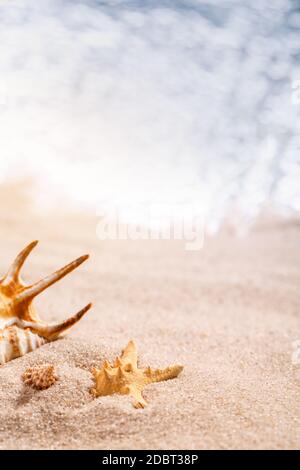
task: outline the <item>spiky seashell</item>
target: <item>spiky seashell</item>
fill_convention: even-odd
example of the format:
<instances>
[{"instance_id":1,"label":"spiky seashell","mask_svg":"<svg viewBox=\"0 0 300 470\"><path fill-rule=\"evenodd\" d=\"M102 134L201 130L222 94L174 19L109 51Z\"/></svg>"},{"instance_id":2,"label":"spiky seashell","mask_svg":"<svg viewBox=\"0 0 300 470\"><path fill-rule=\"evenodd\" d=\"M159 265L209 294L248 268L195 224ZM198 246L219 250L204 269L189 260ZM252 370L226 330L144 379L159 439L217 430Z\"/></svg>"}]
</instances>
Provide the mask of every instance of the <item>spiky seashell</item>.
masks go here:
<instances>
[{"instance_id":1,"label":"spiky seashell","mask_svg":"<svg viewBox=\"0 0 300 470\"><path fill-rule=\"evenodd\" d=\"M20 276L21 269L25 261L38 242L36 241L28 246L19 254L5 277L0 280L0 366L11 360L24 355L32 351L46 343L56 339L69 328L80 320L87 311L91 308L91 303L78 313L60 324L48 325L39 319L32 304L34 298L82 264L89 256L83 256L53 274L38 282L30 286L26 286L23 282Z\"/></svg>"},{"instance_id":2,"label":"spiky seashell","mask_svg":"<svg viewBox=\"0 0 300 470\"><path fill-rule=\"evenodd\" d=\"M120 357L118 357L113 365L106 360L101 369L93 368L92 373L94 377L95 387L90 390L95 397L111 395L116 393L124 395L131 395L134 399L133 407L140 408L144 408L147 404L142 395L143 388L152 383L164 381L176 378L182 372L183 367L179 365L172 366L162 370L153 370L149 367L145 369L138 368L138 361L137 348L134 342L130 341Z\"/></svg>"},{"instance_id":3,"label":"spiky seashell","mask_svg":"<svg viewBox=\"0 0 300 470\"><path fill-rule=\"evenodd\" d=\"M26 385L30 386L38 390L42 390L50 388L58 379L54 366L50 364L44 364L28 368L24 373L22 377L23 381Z\"/></svg>"}]
</instances>

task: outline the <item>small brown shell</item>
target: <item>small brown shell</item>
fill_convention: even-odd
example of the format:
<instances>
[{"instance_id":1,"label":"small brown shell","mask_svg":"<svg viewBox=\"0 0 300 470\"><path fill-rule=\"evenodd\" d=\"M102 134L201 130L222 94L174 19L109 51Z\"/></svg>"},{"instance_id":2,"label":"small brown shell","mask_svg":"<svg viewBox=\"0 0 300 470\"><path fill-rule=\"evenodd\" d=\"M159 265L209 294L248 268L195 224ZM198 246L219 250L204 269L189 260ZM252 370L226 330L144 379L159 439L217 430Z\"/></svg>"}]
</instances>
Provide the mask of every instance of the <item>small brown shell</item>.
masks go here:
<instances>
[{"instance_id":1,"label":"small brown shell","mask_svg":"<svg viewBox=\"0 0 300 470\"><path fill-rule=\"evenodd\" d=\"M55 367L50 364L45 364L41 365L38 365L27 369L22 376L23 382L27 385L32 387L38 390L42 390L47 389L53 385L58 380L58 376L56 374Z\"/></svg>"}]
</instances>

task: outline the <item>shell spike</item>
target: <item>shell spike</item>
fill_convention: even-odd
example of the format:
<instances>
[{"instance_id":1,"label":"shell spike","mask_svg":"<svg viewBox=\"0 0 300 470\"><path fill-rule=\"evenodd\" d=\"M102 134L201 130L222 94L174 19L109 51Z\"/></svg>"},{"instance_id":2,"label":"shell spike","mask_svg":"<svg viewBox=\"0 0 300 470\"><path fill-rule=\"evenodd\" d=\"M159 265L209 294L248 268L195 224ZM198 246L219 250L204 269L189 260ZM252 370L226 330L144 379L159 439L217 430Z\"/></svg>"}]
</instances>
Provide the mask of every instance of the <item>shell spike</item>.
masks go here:
<instances>
[{"instance_id":1,"label":"shell spike","mask_svg":"<svg viewBox=\"0 0 300 470\"><path fill-rule=\"evenodd\" d=\"M51 275L31 286L27 288L16 297L15 302L17 303L24 302L28 302L32 301L34 297L35 297L54 284L60 280L78 267L89 258L89 255L84 255Z\"/></svg>"},{"instance_id":2,"label":"shell spike","mask_svg":"<svg viewBox=\"0 0 300 470\"><path fill-rule=\"evenodd\" d=\"M31 243L19 253L9 270L4 279L2 283L3 286L8 285L19 280L20 271L29 255L32 251L36 246L37 246L38 242L37 240Z\"/></svg>"},{"instance_id":3,"label":"shell spike","mask_svg":"<svg viewBox=\"0 0 300 470\"><path fill-rule=\"evenodd\" d=\"M92 304L90 303L76 314L60 324L52 326L47 327L47 334L49 334L51 340L56 339L59 335L63 333L72 326L81 320L82 317L92 308Z\"/></svg>"},{"instance_id":4,"label":"shell spike","mask_svg":"<svg viewBox=\"0 0 300 470\"><path fill-rule=\"evenodd\" d=\"M46 326L29 322L24 322L24 326L29 328L33 331L47 340L52 341L56 339L63 333L68 329L75 324L89 311L92 306L91 302L84 308L76 314L63 322L55 325Z\"/></svg>"}]
</instances>

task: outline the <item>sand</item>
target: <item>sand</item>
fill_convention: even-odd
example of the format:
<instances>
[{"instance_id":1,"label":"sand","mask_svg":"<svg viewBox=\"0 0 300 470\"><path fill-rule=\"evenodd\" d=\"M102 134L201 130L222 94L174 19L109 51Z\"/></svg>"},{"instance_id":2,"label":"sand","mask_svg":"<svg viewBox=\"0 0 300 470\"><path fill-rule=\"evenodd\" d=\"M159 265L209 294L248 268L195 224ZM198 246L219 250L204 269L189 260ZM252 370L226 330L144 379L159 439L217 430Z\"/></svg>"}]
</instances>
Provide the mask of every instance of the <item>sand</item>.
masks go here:
<instances>
[{"instance_id":1,"label":"sand","mask_svg":"<svg viewBox=\"0 0 300 470\"><path fill-rule=\"evenodd\" d=\"M1 250L0 272L4 273L17 252L30 241L39 239L40 243L24 267L24 278L29 282L39 279L85 252L92 254L91 259L74 273L39 297L36 304L41 316L50 322L65 318L92 300L94 308L66 337L0 367L0 449L284 449L300 448L300 365L292 365L292 343L300 338L300 226L297 222L279 221L258 226L246 236L238 238L226 232L205 241L203 251L187 253L182 242L166 241L99 241L96 236L97 218L72 214L32 214L27 200L14 187L0 189ZM132 338L138 345L141 365L159 367L180 363L186 367L178 379L149 386L144 393L149 405L145 410L134 410L130 398L118 395L94 399L89 392L92 382L90 367L101 364L105 358L113 359ZM24 386L20 377L27 367L49 361L56 365L60 379L51 389L39 392Z\"/></svg>"}]
</instances>

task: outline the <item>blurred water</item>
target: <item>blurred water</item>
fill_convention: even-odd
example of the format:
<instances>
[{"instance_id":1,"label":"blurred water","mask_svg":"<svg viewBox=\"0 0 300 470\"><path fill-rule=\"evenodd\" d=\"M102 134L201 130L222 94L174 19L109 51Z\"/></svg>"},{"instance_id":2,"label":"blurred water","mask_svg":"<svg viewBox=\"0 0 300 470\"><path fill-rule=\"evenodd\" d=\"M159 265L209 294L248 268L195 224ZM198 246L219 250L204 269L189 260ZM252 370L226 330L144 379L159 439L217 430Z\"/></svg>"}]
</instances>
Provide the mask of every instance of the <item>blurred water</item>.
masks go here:
<instances>
[{"instance_id":1,"label":"blurred water","mask_svg":"<svg viewBox=\"0 0 300 470\"><path fill-rule=\"evenodd\" d=\"M43 208L63 195L81 206L97 210L120 207L129 218L131 203L140 203L141 214L147 205L154 203L165 208L161 213L163 218L173 203L179 212L192 203L214 229L233 209L240 211L247 220L253 218L268 204L279 211L300 211L299 179L300 175L300 105L291 84L300 79L300 1L278 0L208 0L122 1L14 0L0 2L0 182L26 175L35 175L40 183L38 200Z\"/></svg>"}]
</instances>

